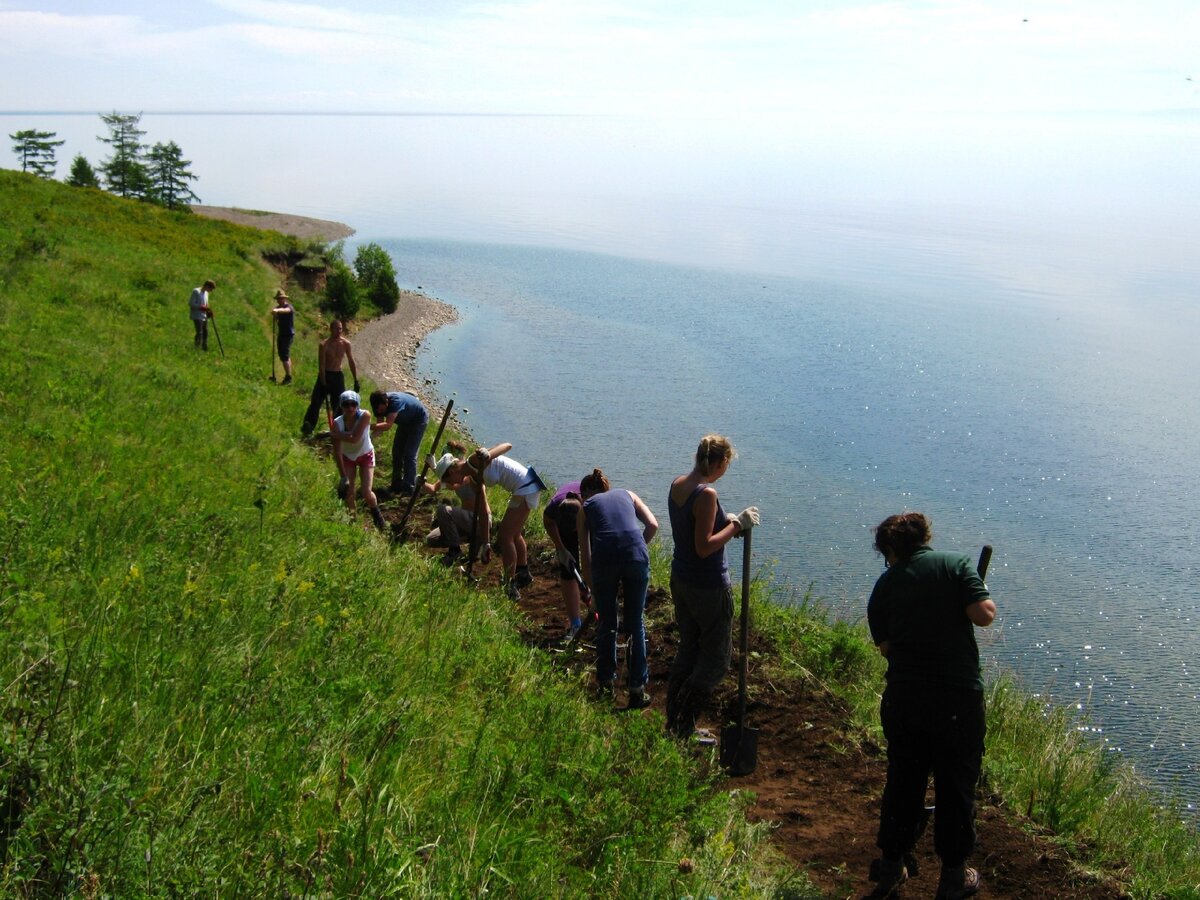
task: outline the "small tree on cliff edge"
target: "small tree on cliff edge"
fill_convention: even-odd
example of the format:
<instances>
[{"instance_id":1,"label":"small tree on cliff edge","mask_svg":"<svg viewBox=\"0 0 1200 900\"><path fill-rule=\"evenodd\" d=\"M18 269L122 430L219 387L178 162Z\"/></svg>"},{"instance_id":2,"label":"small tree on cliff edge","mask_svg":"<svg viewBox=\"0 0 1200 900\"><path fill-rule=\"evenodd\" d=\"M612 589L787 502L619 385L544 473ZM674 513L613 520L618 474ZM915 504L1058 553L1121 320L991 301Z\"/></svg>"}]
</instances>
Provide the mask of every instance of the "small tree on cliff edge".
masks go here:
<instances>
[{"instance_id":1,"label":"small tree on cliff edge","mask_svg":"<svg viewBox=\"0 0 1200 900\"><path fill-rule=\"evenodd\" d=\"M13 152L21 160L21 172L30 172L45 179L53 178L56 166L55 149L64 144L65 140L51 140L57 135L53 132L44 132L30 129L17 132L8 136L14 141Z\"/></svg>"},{"instance_id":2,"label":"small tree on cliff edge","mask_svg":"<svg viewBox=\"0 0 1200 900\"><path fill-rule=\"evenodd\" d=\"M146 131L139 129L141 114L120 114L115 112L100 116L109 131L109 137L97 137L100 141L112 146L112 156L102 162L100 169L110 190L120 196L140 198L146 196L149 186L149 178L143 159L145 149L140 140Z\"/></svg>"},{"instance_id":3,"label":"small tree on cliff edge","mask_svg":"<svg viewBox=\"0 0 1200 900\"><path fill-rule=\"evenodd\" d=\"M330 263L326 283L326 305L338 318L351 319L356 315L360 307L359 286L350 267L341 258L334 258Z\"/></svg>"},{"instance_id":4,"label":"small tree on cliff edge","mask_svg":"<svg viewBox=\"0 0 1200 900\"><path fill-rule=\"evenodd\" d=\"M74 159L66 183L75 187L85 187L100 188L98 176L88 160L81 154L77 154Z\"/></svg>"},{"instance_id":5,"label":"small tree on cliff edge","mask_svg":"<svg viewBox=\"0 0 1200 900\"><path fill-rule=\"evenodd\" d=\"M182 159L182 151L176 143L172 141L166 144L156 143L147 155L149 183L148 199L170 209L186 206L200 198L193 193L188 183L197 179L189 170L192 161Z\"/></svg>"},{"instance_id":6,"label":"small tree on cliff edge","mask_svg":"<svg viewBox=\"0 0 1200 900\"><path fill-rule=\"evenodd\" d=\"M354 267L358 281L371 303L384 313L390 313L396 311L400 292L397 284L395 268L389 254L381 246L372 242L359 247L354 262Z\"/></svg>"}]
</instances>

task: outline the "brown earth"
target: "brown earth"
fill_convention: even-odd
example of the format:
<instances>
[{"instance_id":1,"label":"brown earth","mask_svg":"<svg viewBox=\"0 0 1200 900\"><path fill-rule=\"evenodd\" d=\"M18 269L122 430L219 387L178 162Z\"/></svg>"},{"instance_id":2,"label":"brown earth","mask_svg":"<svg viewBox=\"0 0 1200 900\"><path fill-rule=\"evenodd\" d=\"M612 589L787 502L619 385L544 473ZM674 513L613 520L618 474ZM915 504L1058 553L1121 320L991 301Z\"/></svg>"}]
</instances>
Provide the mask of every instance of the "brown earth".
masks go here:
<instances>
[{"instance_id":1,"label":"brown earth","mask_svg":"<svg viewBox=\"0 0 1200 900\"><path fill-rule=\"evenodd\" d=\"M235 208L194 205L190 209L197 214L246 226L275 231L305 240L312 240L328 243L344 239L354 234L354 229L342 223L288 214Z\"/></svg>"},{"instance_id":2,"label":"brown earth","mask_svg":"<svg viewBox=\"0 0 1200 900\"><path fill-rule=\"evenodd\" d=\"M880 798L886 774L884 750L847 732L848 713L842 703L827 692L799 682L761 678L754 660L771 656L777 651L763 636L754 635L750 641L747 725L759 729L757 767L751 775L726 778L725 788L754 794L749 818L772 824L772 842L786 860L809 877L828 899L865 896L873 887L866 874L878 852L874 844ZM982 896L1008 898L1127 898L1115 882L1086 871L1062 845L993 795L979 797L977 848L971 862L983 876ZM529 563L535 582L522 590L518 606L525 615L522 638L549 654L554 663L574 671L594 670L595 653L588 634L565 646L566 619L555 572L553 548L547 542L529 547ZM625 698L618 693L613 713L664 717L664 690L677 642L669 592L653 585L648 596L646 620L652 703L647 711L625 713ZM900 889L899 897L934 896L940 864L933 850L932 825L916 848L920 873ZM734 664L713 708L699 724L716 735L721 731L721 709L734 709L737 697L737 653ZM404 538L421 543L430 526L434 501L423 496L412 513ZM481 588L503 597L498 552L488 563L473 568ZM376 489L394 538L405 504ZM710 754L715 767L717 748L696 747L696 753Z\"/></svg>"}]
</instances>

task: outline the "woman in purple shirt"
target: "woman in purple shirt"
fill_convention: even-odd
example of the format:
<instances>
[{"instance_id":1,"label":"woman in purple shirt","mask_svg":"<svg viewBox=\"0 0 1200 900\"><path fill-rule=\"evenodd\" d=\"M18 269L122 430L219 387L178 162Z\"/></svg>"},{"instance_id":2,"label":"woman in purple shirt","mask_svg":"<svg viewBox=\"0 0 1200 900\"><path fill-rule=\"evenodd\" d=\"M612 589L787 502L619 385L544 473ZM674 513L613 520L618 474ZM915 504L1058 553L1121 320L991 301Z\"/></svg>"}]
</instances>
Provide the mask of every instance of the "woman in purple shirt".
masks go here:
<instances>
[{"instance_id":1,"label":"woman in purple shirt","mask_svg":"<svg viewBox=\"0 0 1200 900\"><path fill-rule=\"evenodd\" d=\"M628 659L628 709L639 709L650 705L646 689L648 670L643 616L649 580L649 543L657 532L658 524L652 512L636 494L622 489L611 490L608 480L599 468L580 481L580 494L584 502L577 518L582 574L592 592L599 617L599 632L597 636L597 673L600 693L612 697L616 677L617 607L618 588L624 593L624 623L630 636Z\"/></svg>"}]
</instances>

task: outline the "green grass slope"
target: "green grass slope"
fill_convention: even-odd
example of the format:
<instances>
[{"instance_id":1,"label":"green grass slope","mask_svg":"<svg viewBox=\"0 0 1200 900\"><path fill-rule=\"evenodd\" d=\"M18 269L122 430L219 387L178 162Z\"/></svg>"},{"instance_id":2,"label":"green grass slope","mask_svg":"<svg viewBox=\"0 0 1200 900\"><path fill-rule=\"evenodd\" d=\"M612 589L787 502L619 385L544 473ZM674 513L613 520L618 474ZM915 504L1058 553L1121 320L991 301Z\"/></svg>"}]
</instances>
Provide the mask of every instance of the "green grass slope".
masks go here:
<instances>
[{"instance_id":1,"label":"green grass slope","mask_svg":"<svg viewBox=\"0 0 1200 900\"><path fill-rule=\"evenodd\" d=\"M516 636L511 609L349 523L329 490L328 472L293 437L296 425L268 381L269 301L277 280L260 256L287 243L280 237L0 170L0 407L8 432L0 450L0 702L0 894L43 896L266 895L401 896L722 896L770 893L757 834L743 824L734 800L712 788L650 719L604 715ZM207 277L219 284L213 302L226 354L195 352L186 308L189 291Z\"/></svg>"}]
</instances>

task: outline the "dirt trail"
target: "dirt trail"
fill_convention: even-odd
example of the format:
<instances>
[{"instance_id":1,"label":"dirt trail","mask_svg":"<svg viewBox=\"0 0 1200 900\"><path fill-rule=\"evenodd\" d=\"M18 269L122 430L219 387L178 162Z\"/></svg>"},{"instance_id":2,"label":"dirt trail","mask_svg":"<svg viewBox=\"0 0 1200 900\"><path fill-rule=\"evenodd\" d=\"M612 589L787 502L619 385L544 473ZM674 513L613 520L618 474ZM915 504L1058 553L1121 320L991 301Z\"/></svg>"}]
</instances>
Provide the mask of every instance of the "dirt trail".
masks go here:
<instances>
[{"instance_id":1,"label":"dirt trail","mask_svg":"<svg viewBox=\"0 0 1200 900\"><path fill-rule=\"evenodd\" d=\"M776 651L759 636L752 639L747 724L760 729L757 770L750 776L726 779L727 789L753 792L756 799L750 817L774 825L773 842L787 859L808 874L828 898L856 898L869 892L868 867L879 851L873 845L887 763L881 748L849 740L845 730L847 712L835 698L813 687L758 677L753 661L756 653L767 657ZM1081 870L1058 845L1037 834L1037 827L989 796L980 797L977 850L971 862L983 875L982 897L1121 898L1124 893ZM527 642L546 651L557 664L576 671L594 670L594 646L584 641L564 650L565 620L556 579L552 546L530 546L530 567L536 581L522 592L518 605L527 618L522 633ZM647 620L652 706L641 713L619 713L626 699L618 692L615 714L664 715L664 689L676 643L670 597L663 587L652 587L648 601ZM940 864L933 850L932 826L916 849L921 873L901 889L900 897L934 896ZM433 500L423 499L413 512L408 529L412 541L421 542L431 520ZM502 596L498 553L489 564L475 567L482 587ZM733 708L737 690L736 659L718 699L719 708ZM394 501L384 504L386 518L394 523L401 515L401 505ZM699 724L717 733L721 724L713 714ZM716 754L716 747L696 752Z\"/></svg>"}]
</instances>

